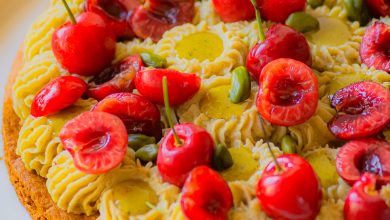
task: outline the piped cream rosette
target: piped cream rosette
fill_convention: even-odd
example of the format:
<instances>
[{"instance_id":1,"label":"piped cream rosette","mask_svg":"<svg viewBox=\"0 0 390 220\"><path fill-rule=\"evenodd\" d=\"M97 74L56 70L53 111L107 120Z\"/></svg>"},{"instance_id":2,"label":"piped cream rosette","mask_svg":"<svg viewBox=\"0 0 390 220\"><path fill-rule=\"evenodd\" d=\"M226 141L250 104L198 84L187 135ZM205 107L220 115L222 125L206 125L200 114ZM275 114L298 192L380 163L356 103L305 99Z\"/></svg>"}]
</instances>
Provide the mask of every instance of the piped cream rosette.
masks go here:
<instances>
[{"instance_id":1,"label":"piped cream rosette","mask_svg":"<svg viewBox=\"0 0 390 220\"><path fill-rule=\"evenodd\" d=\"M244 64L245 57L248 52L248 46L239 36L235 31L229 30L228 26L223 23L211 26L204 22L202 22L197 25L187 24L176 27L166 32L163 37L157 44L155 52L167 59L167 68L174 69L179 71L198 74L202 78L209 78L214 75L224 75L229 74L232 69L240 65Z\"/></svg>"}]
</instances>

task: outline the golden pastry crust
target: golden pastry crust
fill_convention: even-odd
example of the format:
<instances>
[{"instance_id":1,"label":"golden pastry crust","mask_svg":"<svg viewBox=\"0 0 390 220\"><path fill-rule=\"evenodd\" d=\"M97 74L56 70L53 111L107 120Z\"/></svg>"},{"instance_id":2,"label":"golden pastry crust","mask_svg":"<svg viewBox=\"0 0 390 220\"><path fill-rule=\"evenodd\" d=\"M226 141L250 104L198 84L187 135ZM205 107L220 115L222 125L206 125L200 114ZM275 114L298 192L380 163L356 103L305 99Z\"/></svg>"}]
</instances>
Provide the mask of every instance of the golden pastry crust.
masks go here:
<instances>
[{"instance_id":1,"label":"golden pastry crust","mask_svg":"<svg viewBox=\"0 0 390 220\"><path fill-rule=\"evenodd\" d=\"M3 119L2 117L3 127L2 129L4 141L4 160L7 167L10 180L15 189L20 201L30 214L33 219L56 219L83 220L96 219L98 216L88 216L70 214L58 208L51 198L46 188L45 179L39 176L34 172L26 169L20 157L16 155L15 151L17 144L18 136L21 125L20 124L20 120L13 110L12 103L12 86L15 80L17 74L22 65L23 54L20 50L15 59L5 90L5 99L3 105Z\"/></svg>"}]
</instances>

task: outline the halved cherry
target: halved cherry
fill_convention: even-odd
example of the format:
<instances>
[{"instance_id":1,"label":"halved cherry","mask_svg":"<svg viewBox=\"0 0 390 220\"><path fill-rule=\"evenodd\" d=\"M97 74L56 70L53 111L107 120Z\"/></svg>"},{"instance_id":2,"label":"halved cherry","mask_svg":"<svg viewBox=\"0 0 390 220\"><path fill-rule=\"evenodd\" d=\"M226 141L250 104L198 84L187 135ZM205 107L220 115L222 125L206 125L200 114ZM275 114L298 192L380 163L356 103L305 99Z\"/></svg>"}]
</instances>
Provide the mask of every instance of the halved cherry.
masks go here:
<instances>
[{"instance_id":1,"label":"halved cherry","mask_svg":"<svg viewBox=\"0 0 390 220\"><path fill-rule=\"evenodd\" d=\"M140 0L87 0L86 5L86 11L90 11L99 14L106 19L109 24L119 38L123 38L127 39L131 38L135 36L133 31L130 25L127 20L131 15L134 9L140 5Z\"/></svg>"},{"instance_id":2,"label":"halved cherry","mask_svg":"<svg viewBox=\"0 0 390 220\"><path fill-rule=\"evenodd\" d=\"M261 204L261 208L266 212L268 216L274 219L305 220L315 219L321 207L322 191L319 179L312 168L309 163L299 156L294 154L284 154L276 159L280 167L280 170L275 162L270 162L263 172L257 186L256 194Z\"/></svg>"},{"instance_id":3,"label":"halved cherry","mask_svg":"<svg viewBox=\"0 0 390 220\"><path fill-rule=\"evenodd\" d=\"M376 180L375 176L371 174L365 173L358 182L357 181L349 192L346 199L344 207L344 218L347 220L386 220L390 219L390 209L380 195L376 188Z\"/></svg>"},{"instance_id":4,"label":"halved cherry","mask_svg":"<svg viewBox=\"0 0 390 220\"><path fill-rule=\"evenodd\" d=\"M35 96L31 106L31 116L37 117L46 116L57 112L65 108L70 106L76 102L83 95L87 88L87 86L85 82L79 78L74 76L61 76L56 78L43 87Z\"/></svg>"},{"instance_id":5,"label":"halved cherry","mask_svg":"<svg viewBox=\"0 0 390 220\"><path fill-rule=\"evenodd\" d=\"M390 91L377 83L371 82L359 82L350 85L336 92L332 99L332 104L339 113L329 122L328 126L331 132L337 137L343 139L351 139L368 137L376 134L382 131L390 122Z\"/></svg>"},{"instance_id":6,"label":"halved cherry","mask_svg":"<svg viewBox=\"0 0 390 220\"><path fill-rule=\"evenodd\" d=\"M135 87L134 83L134 79L138 71L140 71L143 66L142 58L138 55L133 55L124 59L118 63L111 67L106 69L98 75L97 75L89 82L89 88L86 93L91 97L97 100L102 100L107 96L111 94L123 92L132 92Z\"/></svg>"},{"instance_id":7,"label":"halved cherry","mask_svg":"<svg viewBox=\"0 0 390 220\"><path fill-rule=\"evenodd\" d=\"M93 174L99 174L104 173L118 166L123 160L127 150L128 136L123 122L116 116L103 112L85 112L66 123L60 132L59 136L64 147L72 156L74 160L74 164L76 168L83 172Z\"/></svg>"},{"instance_id":8,"label":"halved cherry","mask_svg":"<svg viewBox=\"0 0 390 220\"><path fill-rule=\"evenodd\" d=\"M305 9L306 5L306 0L258 0L258 3L262 16L268 20L270 20L275 22L279 22L283 23L289 16L291 14L298 11L302 11Z\"/></svg>"},{"instance_id":9,"label":"halved cherry","mask_svg":"<svg viewBox=\"0 0 390 220\"><path fill-rule=\"evenodd\" d=\"M250 20L254 18L255 18L255 11L252 4L250 0L212 0L213 5L215 10L224 22L235 22L245 20Z\"/></svg>"},{"instance_id":10,"label":"halved cherry","mask_svg":"<svg viewBox=\"0 0 390 220\"><path fill-rule=\"evenodd\" d=\"M366 2L369 8L374 15L383 17L390 16L390 1L388 0L366 0Z\"/></svg>"},{"instance_id":11,"label":"halved cherry","mask_svg":"<svg viewBox=\"0 0 390 220\"><path fill-rule=\"evenodd\" d=\"M162 35L168 30L174 27L182 24L191 22L193 18L195 13L194 4L194 0L145 0L145 3L137 8L134 12L131 18L131 25L134 31L137 36L143 39L150 38L156 42L161 39Z\"/></svg>"},{"instance_id":12,"label":"halved cherry","mask_svg":"<svg viewBox=\"0 0 390 220\"><path fill-rule=\"evenodd\" d=\"M216 172L206 166L200 166L193 169L190 173L184 185L182 192L181 205L183 212L188 219L199 219L228 220L228 211L233 205L233 198L231 190L225 180Z\"/></svg>"},{"instance_id":13,"label":"halved cherry","mask_svg":"<svg viewBox=\"0 0 390 220\"><path fill-rule=\"evenodd\" d=\"M141 96L135 94L127 93L116 93L108 96L94 106L93 111L106 112L117 116L121 118L126 127L128 134L134 134L141 133L147 135L154 136L158 141L162 135L160 113L159 109L151 102L145 98Z\"/></svg>"},{"instance_id":14,"label":"halved cherry","mask_svg":"<svg viewBox=\"0 0 390 220\"><path fill-rule=\"evenodd\" d=\"M157 160L158 169L164 180L179 187L182 187L187 177L193 168L203 165L210 166L214 151L214 142L210 134L203 128L191 123L185 123L174 126L174 128L178 136L182 143L178 145L175 140L172 128L164 137L161 142Z\"/></svg>"},{"instance_id":15,"label":"halved cherry","mask_svg":"<svg viewBox=\"0 0 390 220\"><path fill-rule=\"evenodd\" d=\"M385 141L376 139L363 139L361 140L354 140L349 142L342 147L339 151L337 155L336 162L336 166L338 174L347 182L352 185L359 180L363 173L371 173L375 175L378 184L382 185L390 183L390 144Z\"/></svg>"},{"instance_id":16,"label":"halved cherry","mask_svg":"<svg viewBox=\"0 0 390 220\"><path fill-rule=\"evenodd\" d=\"M289 58L297 60L302 62L309 66L312 64L312 59L309 45L306 39L302 34L291 28L285 25L281 24L274 24L266 33L266 39L262 42L257 43L250 51L247 57L246 66L252 77L254 80L258 81L261 72L265 65L274 60L280 58Z\"/></svg>"},{"instance_id":17,"label":"halved cherry","mask_svg":"<svg viewBox=\"0 0 390 220\"><path fill-rule=\"evenodd\" d=\"M166 75L168 82L168 86L170 93L169 100L170 104L175 106L183 103L187 101L191 98L197 93L200 88L201 82L200 78L194 74L184 73L173 70L163 69L147 69L139 71L135 80L135 84L138 92L153 102L164 106L164 100L162 86L162 78Z\"/></svg>"},{"instance_id":18,"label":"halved cherry","mask_svg":"<svg viewBox=\"0 0 390 220\"><path fill-rule=\"evenodd\" d=\"M363 63L370 67L374 67L374 68L388 72L390 72L390 58L389 54L390 46L390 34L389 27L383 22L378 21L368 27L363 37L362 42L360 48L360 56Z\"/></svg>"},{"instance_id":19,"label":"halved cherry","mask_svg":"<svg viewBox=\"0 0 390 220\"><path fill-rule=\"evenodd\" d=\"M273 124L283 126L292 126L300 124L306 121L315 113L318 102L318 80L309 67L303 63L295 60L285 58L281 58L273 61L266 65L262 71L259 82L259 89L256 104L259 112L263 118Z\"/></svg>"}]
</instances>

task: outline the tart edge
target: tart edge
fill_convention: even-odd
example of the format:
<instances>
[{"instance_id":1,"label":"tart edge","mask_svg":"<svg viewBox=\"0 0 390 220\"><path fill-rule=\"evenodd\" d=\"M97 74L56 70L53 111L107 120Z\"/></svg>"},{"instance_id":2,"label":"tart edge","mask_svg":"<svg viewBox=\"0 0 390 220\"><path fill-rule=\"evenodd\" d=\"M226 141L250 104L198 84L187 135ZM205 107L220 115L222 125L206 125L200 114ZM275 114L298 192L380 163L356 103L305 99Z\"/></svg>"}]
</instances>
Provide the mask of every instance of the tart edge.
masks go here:
<instances>
[{"instance_id":1,"label":"tart edge","mask_svg":"<svg viewBox=\"0 0 390 220\"><path fill-rule=\"evenodd\" d=\"M9 179L14 188L19 199L22 204L27 210L33 219L51 219L88 220L96 219L98 215L90 216L71 214L57 207L57 206L51 198L46 187L46 180L35 173L26 169L20 157L16 153L16 149L19 132L21 125L20 120L13 109L12 98L12 87L17 75L23 64L23 55L22 48L20 48L14 60L5 89L3 108L2 129L4 145L4 161L8 171Z\"/></svg>"}]
</instances>

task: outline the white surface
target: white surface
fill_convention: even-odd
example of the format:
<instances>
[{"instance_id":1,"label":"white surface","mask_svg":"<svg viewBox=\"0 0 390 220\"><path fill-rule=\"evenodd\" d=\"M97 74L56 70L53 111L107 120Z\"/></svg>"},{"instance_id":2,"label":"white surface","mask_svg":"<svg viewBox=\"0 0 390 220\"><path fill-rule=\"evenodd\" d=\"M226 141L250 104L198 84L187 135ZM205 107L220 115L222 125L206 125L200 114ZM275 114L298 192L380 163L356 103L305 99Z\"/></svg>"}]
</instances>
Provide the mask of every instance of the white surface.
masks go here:
<instances>
[{"instance_id":1,"label":"white surface","mask_svg":"<svg viewBox=\"0 0 390 220\"><path fill-rule=\"evenodd\" d=\"M0 104L2 110L2 106L4 95L4 88L7 80L7 76L11 68L12 62L15 56L19 46L23 40L26 32L33 21L49 4L49 0L0 0L0 82ZM17 198L16 194L8 179L8 175L5 166L4 161L0 160L0 220L19 220L30 219L28 214ZM0 156L3 156L3 141L0 133ZM1 111L0 116L3 115Z\"/></svg>"}]
</instances>

